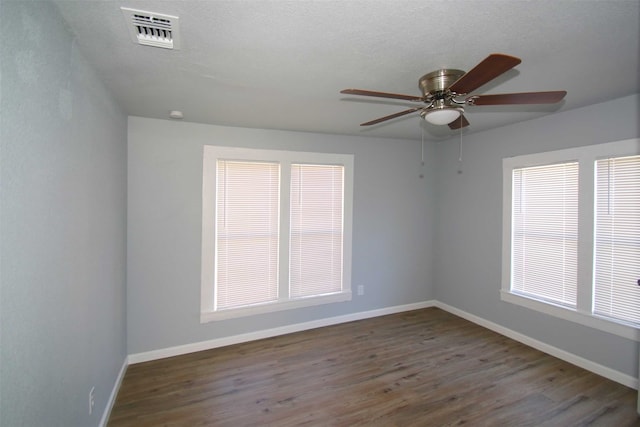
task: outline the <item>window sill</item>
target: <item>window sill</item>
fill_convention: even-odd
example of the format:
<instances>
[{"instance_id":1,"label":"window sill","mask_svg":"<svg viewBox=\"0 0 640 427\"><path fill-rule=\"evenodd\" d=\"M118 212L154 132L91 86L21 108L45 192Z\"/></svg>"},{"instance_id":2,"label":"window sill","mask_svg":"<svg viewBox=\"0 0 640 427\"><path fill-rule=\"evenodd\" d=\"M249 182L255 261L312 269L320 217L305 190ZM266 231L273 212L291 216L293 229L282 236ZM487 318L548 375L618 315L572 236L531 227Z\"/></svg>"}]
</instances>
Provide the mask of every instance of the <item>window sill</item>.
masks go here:
<instances>
[{"instance_id":1,"label":"window sill","mask_svg":"<svg viewBox=\"0 0 640 427\"><path fill-rule=\"evenodd\" d=\"M521 306L559 318L623 337L632 340L640 342L640 329L638 328L595 316L589 313L585 313L569 308L544 302L521 295L507 291L501 289L501 300L507 302Z\"/></svg>"},{"instance_id":2,"label":"window sill","mask_svg":"<svg viewBox=\"0 0 640 427\"><path fill-rule=\"evenodd\" d=\"M273 312L312 306L339 302L350 301L352 298L351 290L338 293L320 296L281 301L235 309L205 312L201 312L200 321L202 323L249 316Z\"/></svg>"}]
</instances>

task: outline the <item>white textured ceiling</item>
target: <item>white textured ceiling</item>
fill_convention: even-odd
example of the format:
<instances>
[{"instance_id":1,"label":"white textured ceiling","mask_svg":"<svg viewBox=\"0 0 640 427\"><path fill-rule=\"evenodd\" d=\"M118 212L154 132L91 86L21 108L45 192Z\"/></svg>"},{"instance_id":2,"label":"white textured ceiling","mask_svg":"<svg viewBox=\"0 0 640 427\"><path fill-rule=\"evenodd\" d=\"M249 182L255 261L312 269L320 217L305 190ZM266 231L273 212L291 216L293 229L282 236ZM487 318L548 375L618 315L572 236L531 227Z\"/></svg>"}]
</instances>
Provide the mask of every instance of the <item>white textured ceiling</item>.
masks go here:
<instances>
[{"instance_id":1,"label":"white textured ceiling","mask_svg":"<svg viewBox=\"0 0 640 427\"><path fill-rule=\"evenodd\" d=\"M522 58L522 63L474 93L568 90L567 98L560 104L549 106L467 107L465 115L471 123L466 133L482 130L640 92L640 0L544 0L528 1L506 0L407 0L271 1L267 0L203 1L124 1L56 0L86 58L92 63L127 115L166 119L170 110L182 110L186 121L235 126L402 138L420 138L422 128L429 139L443 138L454 133L445 126L426 125L416 113L364 129L358 124L409 108L412 104L392 100L347 96L338 92L346 87L418 95L417 80L423 74L444 67L468 70L491 53L504 53ZM182 49L174 51L136 45L131 41L120 6L179 16Z\"/></svg>"}]
</instances>

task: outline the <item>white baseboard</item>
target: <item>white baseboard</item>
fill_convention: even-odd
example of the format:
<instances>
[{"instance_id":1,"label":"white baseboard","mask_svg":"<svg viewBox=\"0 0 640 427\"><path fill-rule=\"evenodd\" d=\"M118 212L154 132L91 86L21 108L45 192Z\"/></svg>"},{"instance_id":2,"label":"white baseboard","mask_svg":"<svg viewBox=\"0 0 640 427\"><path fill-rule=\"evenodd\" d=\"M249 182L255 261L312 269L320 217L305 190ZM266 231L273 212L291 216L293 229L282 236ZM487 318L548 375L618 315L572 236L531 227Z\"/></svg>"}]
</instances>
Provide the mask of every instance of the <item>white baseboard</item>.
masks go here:
<instances>
[{"instance_id":1,"label":"white baseboard","mask_svg":"<svg viewBox=\"0 0 640 427\"><path fill-rule=\"evenodd\" d=\"M327 326L391 314L425 308L434 306L436 301L425 301L422 302L390 307L345 315L327 318L269 329L238 335L194 343L177 346L128 355L129 364L133 364L170 357L200 351L261 339Z\"/></svg>"},{"instance_id":2,"label":"white baseboard","mask_svg":"<svg viewBox=\"0 0 640 427\"><path fill-rule=\"evenodd\" d=\"M129 355L125 363L133 364L201 351L266 338L327 326L429 307L436 307L536 349L604 377L631 388L638 389L640 384L637 378L599 364L532 338L480 317L436 300L432 300L416 303L378 309L295 324L233 336L199 342L133 354ZM108 408L109 413L117 391L115 386ZM124 365L117 383L118 388L126 367ZM102 419L108 419L108 412L104 411L107 417Z\"/></svg>"},{"instance_id":3,"label":"white baseboard","mask_svg":"<svg viewBox=\"0 0 640 427\"><path fill-rule=\"evenodd\" d=\"M101 427L106 427L108 421L118 393L129 363L128 357L125 357L123 364L120 370L106 405L102 416L99 425Z\"/></svg>"},{"instance_id":4,"label":"white baseboard","mask_svg":"<svg viewBox=\"0 0 640 427\"><path fill-rule=\"evenodd\" d=\"M459 317L463 318L488 329L543 352L594 373L614 381L631 388L639 389L638 380L634 377L594 362L532 338L492 322L439 301L435 301L435 306Z\"/></svg>"}]
</instances>

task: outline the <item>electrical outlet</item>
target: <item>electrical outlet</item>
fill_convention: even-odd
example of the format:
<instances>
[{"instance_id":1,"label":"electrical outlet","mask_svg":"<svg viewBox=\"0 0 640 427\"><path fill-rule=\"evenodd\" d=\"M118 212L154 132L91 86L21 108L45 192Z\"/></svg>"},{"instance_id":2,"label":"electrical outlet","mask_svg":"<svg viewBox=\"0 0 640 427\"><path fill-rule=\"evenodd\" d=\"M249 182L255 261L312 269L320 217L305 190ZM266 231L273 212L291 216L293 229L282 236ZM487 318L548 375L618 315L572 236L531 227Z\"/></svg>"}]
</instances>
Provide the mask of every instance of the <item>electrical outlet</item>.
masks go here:
<instances>
[{"instance_id":1,"label":"electrical outlet","mask_svg":"<svg viewBox=\"0 0 640 427\"><path fill-rule=\"evenodd\" d=\"M357 288L357 295L361 296L364 295L364 285L358 285Z\"/></svg>"},{"instance_id":2,"label":"electrical outlet","mask_svg":"<svg viewBox=\"0 0 640 427\"><path fill-rule=\"evenodd\" d=\"M94 407L95 403L95 387L93 387L90 389L89 396L89 414L91 415L93 412Z\"/></svg>"}]
</instances>

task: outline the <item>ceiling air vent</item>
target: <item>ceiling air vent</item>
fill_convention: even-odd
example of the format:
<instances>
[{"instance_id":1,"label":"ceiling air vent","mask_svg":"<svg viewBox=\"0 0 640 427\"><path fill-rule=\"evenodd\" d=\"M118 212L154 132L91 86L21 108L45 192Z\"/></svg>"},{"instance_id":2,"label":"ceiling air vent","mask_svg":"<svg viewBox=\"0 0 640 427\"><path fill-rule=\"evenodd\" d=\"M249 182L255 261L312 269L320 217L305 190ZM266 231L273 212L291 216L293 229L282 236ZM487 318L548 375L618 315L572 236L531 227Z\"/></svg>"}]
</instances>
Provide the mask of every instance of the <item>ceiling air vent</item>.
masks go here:
<instances>
[{"instance_id":1,"label":"ceiling air vent","mask_svg":"<svg viewBox=\"0 0 640 427\"><path fill-rule=\"evenodd\" d=\"M123 13L133 42L143 45L171 49L180 49L179 36L179 17L121 7Z\"/></svg>"}]
</instances>

